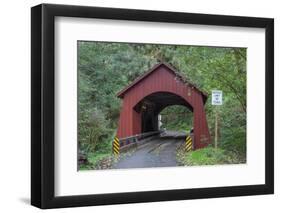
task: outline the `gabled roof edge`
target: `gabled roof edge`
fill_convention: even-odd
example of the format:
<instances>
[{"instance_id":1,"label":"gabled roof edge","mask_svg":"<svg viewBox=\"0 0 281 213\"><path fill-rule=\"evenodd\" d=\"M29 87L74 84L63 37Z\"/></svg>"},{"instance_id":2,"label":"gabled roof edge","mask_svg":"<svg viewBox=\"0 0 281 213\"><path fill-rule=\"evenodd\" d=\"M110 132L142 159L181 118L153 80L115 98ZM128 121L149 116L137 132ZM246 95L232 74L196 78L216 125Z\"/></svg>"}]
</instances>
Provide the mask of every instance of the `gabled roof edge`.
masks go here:
<instances>
[{"instance_id":1,"label":"gabled roof edge","mask_svg":"<svg viewBox=\"0 0 281 213\"><path fill-rule=\"evenodd\" d=\"M176 76L180 78L183 82L183 83L188 84L195 88L197 90L202 94L204 99L204 103L206 102L208 95L208 94L200 89L195 85L192 83L178 72L173 66L169 64L164 62L161 62L155 65L150 69L142 75L137 78L130 84L123 89L117 93L117 97L122 98L123 98L125 93L131 88L139 82L154 72L159 67L163 65L175 73Z\"/></svg>"}]
</instances>

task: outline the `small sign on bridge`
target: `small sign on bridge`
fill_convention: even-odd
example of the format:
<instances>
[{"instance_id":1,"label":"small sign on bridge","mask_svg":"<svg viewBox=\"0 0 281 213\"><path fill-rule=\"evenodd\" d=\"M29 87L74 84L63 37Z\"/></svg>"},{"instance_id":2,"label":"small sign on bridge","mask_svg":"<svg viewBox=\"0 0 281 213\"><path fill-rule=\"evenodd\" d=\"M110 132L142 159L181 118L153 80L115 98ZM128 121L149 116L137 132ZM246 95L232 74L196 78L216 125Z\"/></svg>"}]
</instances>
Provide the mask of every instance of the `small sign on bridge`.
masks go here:
<instances>
[{"instance_id":1,"label":"small sign on bridge","mask_svg":"<svg viewBox=\"0 0 281 213\"><path fill-rule=\"evenodd\" d=\"M221 90L212 90L212 105L222 105L222 97L223 95Z\"/></svg>"}]
</instances>

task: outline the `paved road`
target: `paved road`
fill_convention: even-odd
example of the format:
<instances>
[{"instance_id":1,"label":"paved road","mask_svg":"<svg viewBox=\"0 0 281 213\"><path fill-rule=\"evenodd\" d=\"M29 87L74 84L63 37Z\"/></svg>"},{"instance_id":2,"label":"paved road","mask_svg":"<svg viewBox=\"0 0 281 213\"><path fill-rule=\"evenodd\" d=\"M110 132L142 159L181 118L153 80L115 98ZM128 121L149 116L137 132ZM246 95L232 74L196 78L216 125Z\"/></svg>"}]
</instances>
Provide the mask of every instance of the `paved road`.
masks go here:
<instances>
[{"instance_id":1,"label":"paved road","mask_svg":"<svg viewBox=\"0 0 281 213\"><path fill-rule=\"evenodd\" d=\"M119 161L113 168L119 169L124 168L137 168L160 167L168 167L177 166L176 157L176 148L182 143L184 139L169 137L159 137L138 147L136 151L131 154L130 156L126 156Z\"/></svg>"}]
</instances>

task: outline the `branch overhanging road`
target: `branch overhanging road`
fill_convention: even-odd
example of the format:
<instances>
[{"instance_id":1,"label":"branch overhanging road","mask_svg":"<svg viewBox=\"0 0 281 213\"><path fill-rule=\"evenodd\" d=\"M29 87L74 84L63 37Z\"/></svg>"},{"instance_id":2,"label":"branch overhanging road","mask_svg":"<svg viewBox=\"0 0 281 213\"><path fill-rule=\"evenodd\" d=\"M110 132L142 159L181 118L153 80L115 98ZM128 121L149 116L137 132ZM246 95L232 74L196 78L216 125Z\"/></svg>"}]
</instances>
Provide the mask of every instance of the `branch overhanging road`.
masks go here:
<instances>
[{"instance_id":1,"label":"branch overhanging road","mask_svg":"<svg viewBox=\"0 0 281 213\"><path fill-rule=\"evenodd\" d=\"M165 132L165 134L158 137L144 144L139 146L132 154L123 158L112 167L116 169L134 168L138 168L161 167L172 167L177 166L176 153L177 148L184 142L184 136L180 133L174 132L168 131L170 132Z\"/></svg>"}]
</instances>

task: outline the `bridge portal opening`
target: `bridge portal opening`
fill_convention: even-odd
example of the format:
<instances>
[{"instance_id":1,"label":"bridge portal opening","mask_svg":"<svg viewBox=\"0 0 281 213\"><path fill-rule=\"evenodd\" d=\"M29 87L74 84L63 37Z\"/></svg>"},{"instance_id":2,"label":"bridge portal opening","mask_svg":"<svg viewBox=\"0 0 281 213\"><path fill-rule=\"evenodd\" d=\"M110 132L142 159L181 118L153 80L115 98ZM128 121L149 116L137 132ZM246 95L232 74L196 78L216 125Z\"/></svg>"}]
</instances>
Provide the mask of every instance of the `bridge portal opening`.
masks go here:
<instances>
[{"instance_id":1,"label":"bridge portal opening","mask_svg":"<svg viewBox=\"0 0 281 213\"><path fill-rule=\"evenodd\" d=\"M175 132L188 134L192 132L193 126L193 114L187 107L180 105L172 105L174 106L169 106L162 110L158 115L159 127L160 130L164 130L168 132Z\"/></svg>"},{"instance_id":2,"label":"bridge portal opening","mask_svg":"<svg viewBox=\"0 0 281 213\"><path fill-rule=\"evenodd\" d=\"M177 120L177 116L181 116L179 120L179 123L185 117L188 119L185 126L192 125L193 115L192 111L193 111L192 107L181 97L175 94L168 92L157 92L149 95L142 99L134 108L136 112L141 114L141 132L143 133L161 130L166 127L165 126L170 119L174 119ZM174 114L167 115L174 110L178 111L180 113ZM165 125L161 126L162 118L165 124ZM188 129L185 130L188 131Z\"/></svg>"}]
</instances>

